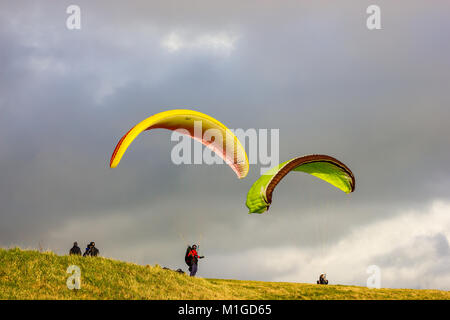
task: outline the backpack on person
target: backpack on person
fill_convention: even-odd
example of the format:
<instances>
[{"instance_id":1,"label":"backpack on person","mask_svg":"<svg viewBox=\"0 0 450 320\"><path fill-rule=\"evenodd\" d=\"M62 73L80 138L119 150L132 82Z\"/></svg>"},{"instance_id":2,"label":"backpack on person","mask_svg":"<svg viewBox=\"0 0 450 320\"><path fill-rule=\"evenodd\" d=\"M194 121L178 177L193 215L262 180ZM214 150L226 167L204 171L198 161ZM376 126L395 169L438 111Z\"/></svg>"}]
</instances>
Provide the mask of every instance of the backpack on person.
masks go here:
<instances>
[{"instance_id":1,"label":"backpack on person","mask_svg":"<svg viewBox=\"0 0 450 320\"><path fill-rule=\"evenodd\" d=\"M185 257L185 261L188 266L191 267L193 262L193 256L191 255L190 254L192 250L192 248L193 247L189 246L188 247L186 250Z\"/></svg>"}]
</instances>

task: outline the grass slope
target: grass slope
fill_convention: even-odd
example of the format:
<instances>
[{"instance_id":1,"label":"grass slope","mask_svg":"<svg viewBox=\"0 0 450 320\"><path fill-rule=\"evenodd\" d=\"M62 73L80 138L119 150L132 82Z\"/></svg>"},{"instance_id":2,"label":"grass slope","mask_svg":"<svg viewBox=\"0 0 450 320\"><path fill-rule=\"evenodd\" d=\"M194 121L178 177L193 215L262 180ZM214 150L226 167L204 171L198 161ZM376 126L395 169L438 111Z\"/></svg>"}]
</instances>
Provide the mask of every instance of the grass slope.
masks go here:
<instances>
[{"instance_id":1,"label":"grass slope","mask_svg":"<svg viewBox=\"0 0 450 320\"><path fill-rule=\"evenodd\" d=\"M37 251L15 249L0 249L0 299L324 299L450 299L450 292L435 290L390 289L370 289L362 287L334 285L322 286L309 284L228 280L194 278L171 271L165 270L158 266L144 266L103 258L88 258L69 256L59 256L50 252L41 253ZM71 276L65 272L70 265L78 265L81 270L81 290L69 290L66 285L67 278Z\"/></svg>"}]
</instances>

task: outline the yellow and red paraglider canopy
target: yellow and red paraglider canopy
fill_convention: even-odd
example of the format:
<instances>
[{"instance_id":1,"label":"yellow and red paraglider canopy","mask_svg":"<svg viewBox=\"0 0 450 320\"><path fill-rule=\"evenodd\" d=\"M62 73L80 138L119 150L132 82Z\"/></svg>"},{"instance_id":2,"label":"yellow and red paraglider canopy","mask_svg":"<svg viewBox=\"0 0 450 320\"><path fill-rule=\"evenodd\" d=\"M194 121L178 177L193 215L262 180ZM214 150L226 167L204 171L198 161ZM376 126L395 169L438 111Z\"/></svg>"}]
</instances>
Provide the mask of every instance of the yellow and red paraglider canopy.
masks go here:
<instances>
[{"instance_id":1,"label":"yellow and red paraglider canopy","mask_svg":"<svg viewBox=\"0 0 450 320\"><path fill-rule=\"evenodd\" d=\"M214 118L201 112L184 109L176 109L162 112L154 115L142 121L129 130L119 141L112 155L110 162L110 167L115 168L120 162L124 154L129 146L138 135L145 130L160 129L166 129L183 133L200 142L212 150L222 158L233 170L239 178L243 178L248 174L249 168L248 158L244 148L235 135L223 124ZM216 133L214 137L220 134L223 139L214 139L208 138L205 134L209 130L214 130Z\"/></svg>"}]
</instances>

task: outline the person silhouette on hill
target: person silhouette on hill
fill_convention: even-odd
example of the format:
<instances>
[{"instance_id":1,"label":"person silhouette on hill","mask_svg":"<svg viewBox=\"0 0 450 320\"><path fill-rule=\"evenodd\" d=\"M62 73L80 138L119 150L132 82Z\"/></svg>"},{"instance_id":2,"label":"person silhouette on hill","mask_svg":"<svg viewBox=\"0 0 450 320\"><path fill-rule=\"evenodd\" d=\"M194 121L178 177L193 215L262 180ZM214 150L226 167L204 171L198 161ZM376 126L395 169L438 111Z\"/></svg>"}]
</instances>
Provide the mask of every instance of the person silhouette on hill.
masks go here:
<instances>
[{"instance_id":1,"label":"person silhouette on hill","mask_svg":"<svg viewBox=\"0 0 450 320\"><path fill-rule=\"evenodd\" d=\"M328 280L326 278L326 274L321 274L318 281L317 280L317 284L322 284L326 285L328 284Z\"/></svg>"},{"instance_id":2,"label":"person silhouette on hill","mask_svg":"<svg viewBox=\"0 0 450 320\"><path fill-rule=\"evenodd\" d=\"M83 253L84 258L86 256L92 256L94 257L99 255L99 251L95 246L95 242L91 242L87 245L84 255Z\"/></svg>"},{"instance_id":3,"label":"person silhouette on hill","mask_svg":"<svg viewBox=\"0 0 450 320\"><path fill-rule=\"evenodd\" d=\"M80 255L80 257L82 253L80 248L78 247L78 243L76 242L74 242L72 247L69 252L69 255Z\"/></svg>"}]
</instances>

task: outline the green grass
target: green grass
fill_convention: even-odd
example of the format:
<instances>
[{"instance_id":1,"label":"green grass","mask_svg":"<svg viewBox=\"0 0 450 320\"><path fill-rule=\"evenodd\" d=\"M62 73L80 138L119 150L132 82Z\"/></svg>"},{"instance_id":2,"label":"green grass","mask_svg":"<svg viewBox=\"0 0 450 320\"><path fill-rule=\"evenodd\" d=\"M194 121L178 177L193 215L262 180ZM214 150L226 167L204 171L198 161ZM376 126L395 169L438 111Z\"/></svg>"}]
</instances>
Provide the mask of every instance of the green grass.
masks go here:
<instances>
[{"instance_id":1,"label":"green grass","mask_svg":"<svg viewBox=\"0 0 450 320\"><path fill-rule=\"evenodd\" d=\"M390 289L370 289L362 287L337 285L322 286L309 284L272 282L227 280L195 278L165 270L158 266L143 266L100 257L94 258L86 258L74 256L59 256L51 252L40 252L15 248L10 250L0 249L0 299L162 299L166 300L171 299L450 299L450 292L434 290ZM78 265L81 270L81 290L69 290L66 285L67 278L71 276L65 272L70 265Z\"/></svg>"}]
</instances>

